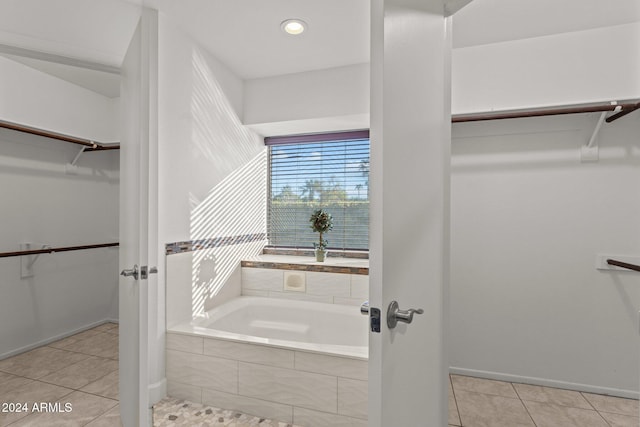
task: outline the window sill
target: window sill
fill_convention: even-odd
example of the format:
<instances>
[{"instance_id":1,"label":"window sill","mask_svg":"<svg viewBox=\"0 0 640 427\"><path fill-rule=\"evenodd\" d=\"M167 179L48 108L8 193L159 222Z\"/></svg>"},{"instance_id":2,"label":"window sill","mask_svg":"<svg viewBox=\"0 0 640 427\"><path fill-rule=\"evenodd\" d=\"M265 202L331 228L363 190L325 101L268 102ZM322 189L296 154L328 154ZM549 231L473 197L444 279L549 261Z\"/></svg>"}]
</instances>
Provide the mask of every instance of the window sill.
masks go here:
<instances>
[{"instance_id":1,"label":"window sill","mask_svg":"<svg viewBox=\"0 0 640 427\"><path fill-rule=\"evenodd\" d=\"M241 262L241 267L290 270L335 273L350 274L369 275L369 259L341 257L327 257L325 262L316 262L315 257L307 256L284 255L264 254L258 256L246 259Z\"/></svg>"},{"instance_id":2,"label":"window sill","mask_svg":"<svg viewBox=\"0 0 640 427\"><path fill-rule=\"evenodd\" d=\"M273 255L303 256L306 257L314 257L314 250L312 249L289 248L275 247L265 247L262 254ZM369 259L369 250L336 250L328 249L327 258L327 262L329 262L331 258Z\"/></svg>"}]
</instances>

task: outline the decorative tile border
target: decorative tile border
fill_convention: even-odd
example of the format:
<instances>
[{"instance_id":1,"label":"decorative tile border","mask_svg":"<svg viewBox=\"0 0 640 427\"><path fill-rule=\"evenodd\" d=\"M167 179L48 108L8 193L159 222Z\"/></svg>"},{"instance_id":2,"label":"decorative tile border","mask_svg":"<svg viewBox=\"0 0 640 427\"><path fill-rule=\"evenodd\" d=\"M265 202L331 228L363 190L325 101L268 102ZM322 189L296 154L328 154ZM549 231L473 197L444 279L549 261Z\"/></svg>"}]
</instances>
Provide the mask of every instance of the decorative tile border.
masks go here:
<instances>
[{"instance_id":1,"label":"decorative tile border","mask_svg":"<svg viewBox=\"0 0 640 427\"><path fill-rule=\"evenodd\" d=\"M312 257L315 256L313 249L289 248L285 248L265 247L262 254L279 255L308 256ZM351 251L347 250L346 251L338 250L329 250L327 254L328 257L342 257L346 258L369 259L369 251L359 251L355 250Z\"/></svg>"},{"instance_id":2,"label":"decorative tile border","mask_svg":"<svg viewBox=\"0 0 640 427\"><path fill-rule=\"evenodd\" d=\"M232 236L220 237L171 243L167 243L165 246L166 255L169 255L205 249L209 249L224 246L235 245L254 242L266 241L266 233L258 233L256 234L251 234Z\"/></svg>"},{"instance_id":3,"label":"decorative tile border","mask_svg":"<svg viewBox=\"0 0 640 427\"><path fill-rule=\"evenodd\" d=\"M316 272L337 273L348 274L369 275L369 267L358 267L336 266L316 264L300 264L280 262L250 261L244 259L241 263L241 267L274 269L288 270Z\"/></svg>"}]
</instances>

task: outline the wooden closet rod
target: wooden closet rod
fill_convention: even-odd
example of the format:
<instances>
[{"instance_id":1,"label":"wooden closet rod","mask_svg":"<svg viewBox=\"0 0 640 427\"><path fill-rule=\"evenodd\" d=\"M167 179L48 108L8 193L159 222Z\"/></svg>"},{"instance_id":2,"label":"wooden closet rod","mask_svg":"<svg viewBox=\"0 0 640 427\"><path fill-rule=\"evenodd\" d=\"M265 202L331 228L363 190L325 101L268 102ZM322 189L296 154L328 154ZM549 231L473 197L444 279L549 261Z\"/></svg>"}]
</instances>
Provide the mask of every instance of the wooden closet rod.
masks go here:
<instances>
[{"instance_id":1,"label":"wooden closet rod","mask_svg":"<svg viewBox=\"0 0 640 427\"><path fill-rule=\"evenodd\" d=\"M109 144L101 143L86 139L53 132L19 124L0 120L0 128L4 128L35 135L42 136L88 147L85 151L99 151L120 149L120 144L118 143Z\"/></svg>"},{"instance_id":2,"label":"wooden closet rod","mask_svg":"<svg viewBox=\"0 0 640 427\"><path fill-rule=\"evenodd\" d=\"M623 108L620 112L616 113L605 119L606 122L609 123L614 121L638 109L640 109L640 102L639 102L633 106L628 108Z\"/></svg>"},{"instance_id":3,"label":"wooden closet rod","mask_svg":"<svg viewBox=\"0 0 640 427\"><path fill-rule=\"evenodd\" d=\"M606 119L607 123L613 121L620 117L640 108L640 103L612 104L608 103L606 104L600 104L570 107L564 107L541 109L525 110L521 110L509 112L485 113L479 114L465 114L452 116L452 123L458 123L480 121L508 119L560 115L586 113L613 111L618 107L622 107L621 111Z\"/></svg>"},{"instance_id":4,"label":"wooden closet rod","mask_svg":"<svg viewBox=\"0 0 640 427\"><path fill-rule=\"evenodd\" d=\"M640 266L638 265L627 263L620 261L611 259L607 259L607 264L610 265L616 266L635 271L640 272Z\"/></svg>"},{"instance_id":5,"label":"wooden closet rod","mask_svg":"<svg viewBox=\"0 0 640 427\"><path fill-rule=\"evenodd\" d=\"M75 246L65 247L47 248L21 251L0 253L0 258L42 254L48 253L63 252L98 248L115 247L120 245L117 241L113 243L97 244L89 245Z\"/></svg>"}]
</instances>

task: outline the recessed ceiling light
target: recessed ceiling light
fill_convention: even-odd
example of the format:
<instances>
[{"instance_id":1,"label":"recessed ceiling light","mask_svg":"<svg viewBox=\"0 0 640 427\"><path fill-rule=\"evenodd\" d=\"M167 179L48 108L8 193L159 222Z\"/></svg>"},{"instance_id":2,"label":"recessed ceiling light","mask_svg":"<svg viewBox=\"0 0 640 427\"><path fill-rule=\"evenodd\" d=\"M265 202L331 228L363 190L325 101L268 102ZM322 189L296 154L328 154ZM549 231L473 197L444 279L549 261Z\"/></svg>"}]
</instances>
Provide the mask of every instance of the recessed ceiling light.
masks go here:
<instances>
[{"instance_id":1,"label":"recessed ceiling light","mask_svg":"<svg viewBox=\"0 0 640 427\"><path fill-rule=\"evenodd\" d=\"M307 24L303 21L299 19L287 19L281 23L281 27L283 31L289 34L294 35L298 35L305 31Z\"/></svg>"}]
</instances>

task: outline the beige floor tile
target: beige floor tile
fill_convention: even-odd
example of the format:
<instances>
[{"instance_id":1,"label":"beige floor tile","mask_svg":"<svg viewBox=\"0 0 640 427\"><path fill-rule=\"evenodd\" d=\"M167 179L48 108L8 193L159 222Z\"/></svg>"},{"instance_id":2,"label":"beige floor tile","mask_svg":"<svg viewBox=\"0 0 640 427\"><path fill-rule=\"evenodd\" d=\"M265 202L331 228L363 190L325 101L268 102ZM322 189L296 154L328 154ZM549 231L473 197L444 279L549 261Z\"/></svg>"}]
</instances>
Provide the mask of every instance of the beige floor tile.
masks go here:
<instances>
[{"instance_id":1,"label":"beige floor tile","mask_svg":"<svg viewBox=\"0 0 640 427\"><path fill-rule=\"evenodd\" d=\"M48 412L34 413L16 422L12 427L40 427L44 426L51 427L79 427L85 425L114 407L117 403L116 401L77 391L75 391L58 401L63 409L67 403L71 404L71 411L67 412Z\"/></svg>"},{"instance_id":2,"label":"beige floor tile","mask_svg":"<svg viewBox=\"0 0 640 427\"><path fill-rule=\"evenodd\" d=\"M117 370L85 386L80 390L89 393L112 399L119 400L119 373Z\"/></svg>"},{"instance_id":3,"label":"beige floor tile","mask_svg":"<svg viewBox=\"0 0 640 427\"><path fill-rule=\"evenodd\" d=\"M457 388L454 381L455 395L463 427L535 427L528 413L520 400L501 396L465 391Z\"/></svg>"},{"instance_id":4,"label":"beige floor tile","mask_svg":"<svg viewBox=\"0 0 640 427\"><path fill-rule=\"evenodd\" d=\"M34 403L47 402L53 402L73 392L71 389L65 388L51 384L45 383L38 381L31 381L3 395L2 402L13 403L19 403L26 404L26 412L10 411L12 412L0 412L0 426L5 426L30 415Z\"/></svg>"},{"instance_id":5,"label":"beige floor tile","mask_svg":"<svg viewBox=\"0 0 640 427\"><path fill-rule=\"evenodd\" d=\"M69 345L84 339L97 335L99 332L94 329L90 329L62 339L49 344L47 345L50 347L59 348L63 348Z\"/></svg>"},{"instance_id":6,"label":"beige floor tile","mask_svg":"<svg viewBox=\"0 0 640 427\"><path fill-rule=\"evenodd\" d=\"M119 334L119 325L117 324L110 324L114 326L104 332L117 335Z\"/></svg>"},{"instance_id":7,"label":"beige floor tile","mask_svg":"<svg viewBox=\"0 0 640 427\"><path fill-rule=\"evenodd\" d=\"M460 419L457 406L453 392L450 387L449 391L448 402L448 425L461 426Z\"/></svg>"},{"instance_id":8,"label":"beige floor tile","mask_svg":"<svg viewBox=\"0 0 640 427\"><path fill-rule=\"evenodd\" d=\"M117 327L117 324L108 322L95 327L90 330L92 330L98 332L105 332L109 331L115 327Z\"/></svg>"},{"instance_id":9,"label":"beige floor tile","mask_svg":"<svg viewBox=\"0 0 640 427\"><path fill-rule=\"evenodd\" d=\"M597 411L604 412L613 413L631 416L638 416L640 409L639 401L634 399L630 399L587 393L582 393L585 398L589 401Z\"/></svg>"},{"instance_id":10,"label":"beige floor tile","mask_svg":"<svg viewBox=\"0 0 640 427\"><path fill-rule=\"evenodd\" d=\"M80 353L107 358L116 359L118 354L118 335L99 332L95 335L87 338L70 344L62 348L63 349Z\"/></svg>"},{"instance_id":11,"label":"beige floor tile","mask_svg":"<svg viewBox=\"0 0 640 427\"><path fill-rule=\"evenodd\" d=\"M70 388L79 389L94 381L95 381L118 369L118 362L114 360L92 356L89 358L41 378L41 381L43 381Z\"/></svg>"},{"instance_id":12,"label":"beige floor tile","mask_svg":"<svg viewBox=\"0 0 640 427\"><path fill-rule=\"evenodd\" d=\"M0 371L33 379L37 379L79 362L89 357L88 355L80 354L45 346L30 351L4 360L0 361Z\"/></svg>"},{"instance_id":13,"label":"beige floor tile","mask_svg":"<svg viewBox=\"0 0 640 427\"><path fill-rule=\"evenodd\" d=\"M122 427L119 405L116 406L104 414L87 424L86 427Z\"/></svg>"},{"instance_id":14,"label":"beige floor tile","mask_svg":"<svg viewBox=\"0 0 640 427\"><path fill-rule=\"evenodd\" d=\"M630 416L610 413L604 412L600 412L600 415L608 422L611 427L636 427L640 426L640 418L634 416Z\"/></svg>"},{"instance_id":15,"label":"beige floor tile","mask_svg":"<svg viewBox=\"0 0 640 427\"><path fill-rule=\"evenodd\" d=\"M524 403L532 417L537 427L609 427L604 420L596 411L587 409L575 408L547 403L525 401Z\"/></svg>"},{"instance_id":16,"label":"beige floor tile","mask_svg":"<svg viewBox=\"0 0 640 427\"><path fill-rule=\"evenodd\" d=\"M587 402L580 392L555 388L545 387L534 385L513 383L513 385L519 395L520 399L530 401L545 403L551 403L559 405L587 409L593 409L591 405Z\"/></svg>"},{"instance_id":17,"label":"beige floor tile","mask_svg":"<svg viewBox=\"0 0 640 427\"><path fill-rule=\"evenodd\" d=\"M454 390L456 393L460 390L506 397L518 399L518 397L511 383L472 377L456 375L451 375Z\"/></svg>"},{"instance_id":18,"label":"beige floor tile","mask_svg":"<svg viewBox=\"0 0 640 427\"><path fill-rule=\"evenodd\" d=\"M0 372L0 402L8 402L8 400L4 399L5 395L22 386L29 383L35 381L30 379L2 372Z\"/></svg>"}]
</instances>

